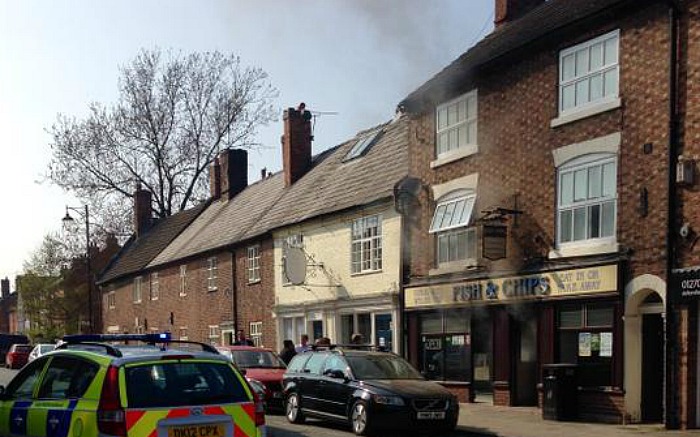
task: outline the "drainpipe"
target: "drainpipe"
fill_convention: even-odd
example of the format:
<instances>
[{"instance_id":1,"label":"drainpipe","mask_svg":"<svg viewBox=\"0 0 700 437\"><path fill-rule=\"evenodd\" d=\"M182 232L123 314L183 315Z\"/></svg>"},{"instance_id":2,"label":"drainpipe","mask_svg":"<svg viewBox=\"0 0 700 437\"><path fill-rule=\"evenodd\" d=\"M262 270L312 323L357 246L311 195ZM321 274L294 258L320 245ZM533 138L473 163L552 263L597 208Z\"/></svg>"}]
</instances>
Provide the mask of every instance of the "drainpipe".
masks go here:
<instances>
[{"instance_id":1,"label":"drainpipe","mask_svg":"<svg viewBox=\"0 0 700 437\"><path fill-rule=\"evenodd\" d=\"M668 132L669 139L668 156L668 201L666 245L667 249L666 264L666 349L666 384L665 397L666 401L665 420L667 429L679 429L679 402L677 389L679 381L678 356L679 352L678 343L678 318L675 291L667 289L676 263L676 254L675 239L676 229L677 189L675 177L678 160L679 137L678 102L678 62L679 8L675 1L669 0L668 22L670 43L669 58L669 100L668 115L669 119Z\"/></svg>"},{"instance_id":2,"label":"drainpipe","mask_svg":"<svg viewBox=\"0 0 700 437\"><path fill-rule=\"evenodd\" d=\"M232 282L231 286L233 303L232 301L232 307L233 315L232 313L233 329L233 341L235 342L236 335L238 328L238 307L237 303L238 297L236 269L236 251L234 248L231 253L232 257L231 267L232 275Z\"/></svg>"}]
</instances>

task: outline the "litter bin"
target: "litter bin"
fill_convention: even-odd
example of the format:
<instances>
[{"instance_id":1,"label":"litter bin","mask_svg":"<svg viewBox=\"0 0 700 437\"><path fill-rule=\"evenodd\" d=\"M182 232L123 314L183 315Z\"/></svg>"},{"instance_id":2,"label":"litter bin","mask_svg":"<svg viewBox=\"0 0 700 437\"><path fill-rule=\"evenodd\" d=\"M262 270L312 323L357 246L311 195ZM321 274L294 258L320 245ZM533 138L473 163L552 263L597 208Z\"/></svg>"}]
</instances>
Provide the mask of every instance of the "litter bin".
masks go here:
<instances>
[{"instance_id":1,"label":"litter bin","mask_svg":"<svg viewBox=\"0 0 700 437\"><path fill-rule=\"evenodd\" d=\"M573 364L550 364L543 366L543 419L548 420L570 421L577 419L577 365Z\"/></svg>"}]
</instances>

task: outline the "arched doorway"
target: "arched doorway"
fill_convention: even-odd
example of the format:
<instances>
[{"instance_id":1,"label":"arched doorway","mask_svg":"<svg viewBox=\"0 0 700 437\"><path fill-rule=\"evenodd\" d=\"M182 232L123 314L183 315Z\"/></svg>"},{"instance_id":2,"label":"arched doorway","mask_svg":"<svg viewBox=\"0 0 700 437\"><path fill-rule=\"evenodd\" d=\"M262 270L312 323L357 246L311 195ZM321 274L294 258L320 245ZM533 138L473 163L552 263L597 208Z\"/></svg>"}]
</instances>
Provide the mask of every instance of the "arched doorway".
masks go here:
<instances>
[{"instance_id":1,"label":"arched doorway","mask_svg":"<svg viewBox=\"0 0 700 437\"><path fill-rule=\"evenodd\" d=\"M664 334L664 321L666 298L666 283L659 277L652 275L642 275L629 282L625 288L625 314L624 318L625 334L624 348L625 352L625 407L628 420L634 422L659 422L663 421L664 378L658 378L659 374L664 374L665 339Z\"/></svg>"}]
</instances>

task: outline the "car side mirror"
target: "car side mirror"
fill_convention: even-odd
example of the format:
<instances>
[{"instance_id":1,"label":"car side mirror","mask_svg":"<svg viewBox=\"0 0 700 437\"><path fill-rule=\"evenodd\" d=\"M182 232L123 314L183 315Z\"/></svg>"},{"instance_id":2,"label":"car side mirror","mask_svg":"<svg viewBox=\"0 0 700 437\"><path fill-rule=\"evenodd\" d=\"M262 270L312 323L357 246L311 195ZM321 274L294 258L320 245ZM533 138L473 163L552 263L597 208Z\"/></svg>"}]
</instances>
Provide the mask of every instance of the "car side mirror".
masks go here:
<instances>
[{"instance_id":1,"label":"car side mirror","mask_svg":"<svg viewBox=\"0 0 700 437\"><path fill-rule=\"evenodd\" d=\"M335 379L345 379L346 377L343 371L336 369L329 369L325 371L324 370L324 375Z\"/></svg>"}]
</instances>

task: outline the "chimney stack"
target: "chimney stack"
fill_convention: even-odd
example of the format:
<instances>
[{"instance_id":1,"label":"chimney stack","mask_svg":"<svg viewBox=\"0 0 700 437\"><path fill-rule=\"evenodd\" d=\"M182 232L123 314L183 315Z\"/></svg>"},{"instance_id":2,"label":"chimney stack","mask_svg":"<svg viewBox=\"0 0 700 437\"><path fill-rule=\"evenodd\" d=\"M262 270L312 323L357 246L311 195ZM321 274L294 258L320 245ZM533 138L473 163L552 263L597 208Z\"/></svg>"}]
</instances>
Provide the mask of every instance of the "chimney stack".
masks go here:
<instances>
[{"instance_id":1,"label":"chimney stack","mask_svg":"<svg viewBox=\"0 0 700 437\"><path fill-rule=\"evenodd\" d=\"M218 157L216 157L210 167L210 172L209 176L210 182L210 195L212 199L216 200L221 197L221 169Z\"/></svg>"},{"instance_id":2,"label":"chimney stack","mask_svg":"<svg viewBox=\"0 0 700 437\"><path fill-rule=\"evenodd\" d=\"M0 298L5 299L9 296L10 292L10 282L8 278L7 277L1 280L0 281Z\"/></svg>"},{"instance_id":3,"label":"chimney stack","mask_svg":"<svg viewBox=\"0 0 700 437\"><path fill-rule=\"evenodd\" d=\"M302 177L309 169L311 165L311 143L312 139L311 130L311 113L305 110L305 104L301 103L298 109L289 108L284 111L284 134L282 138L283 158L283 165L285 182L285 186L289 187Z\"/></svg>"},{"instance_id":4,"label":"chimney stack","mask_svg":"<svg viewBox=\"0 0 700 437\"><path fill-rule=\"evenodd\" d=\"M134 227L137 238L146 233L149 229L152 223L152 195L150 191L142 189L140 184L137 184L135 193L134 194Z\"/></svg>"},{"instance_id":5,"label":"chimney stack","mask_svg":"<svg viewBox=\"0 0 700 437\"><path fill-rule=\"evenodd\" d=\"M221 186L221 196L223 200L230 200L246 188L248 184L248 155L246 150L242 149L226 149L220 153L219 160L221 168L220 172L221 176L220 184Z\"/></svg>"},{"instance_id":6,"label":"chimney stack","mask_svg":"<svg viewBox=\"0 0 700 437\"><path fill-rule=\"evenodd\" d=\"M546 0L495 0L495 16L494 22L496 29L502 25L515 20L521 17L540 5L546 2Z\"/></svg>"}]
</instances>

